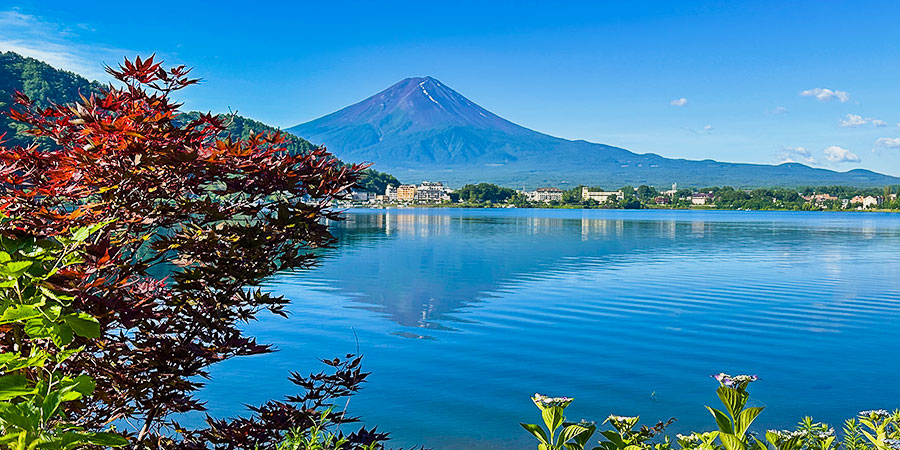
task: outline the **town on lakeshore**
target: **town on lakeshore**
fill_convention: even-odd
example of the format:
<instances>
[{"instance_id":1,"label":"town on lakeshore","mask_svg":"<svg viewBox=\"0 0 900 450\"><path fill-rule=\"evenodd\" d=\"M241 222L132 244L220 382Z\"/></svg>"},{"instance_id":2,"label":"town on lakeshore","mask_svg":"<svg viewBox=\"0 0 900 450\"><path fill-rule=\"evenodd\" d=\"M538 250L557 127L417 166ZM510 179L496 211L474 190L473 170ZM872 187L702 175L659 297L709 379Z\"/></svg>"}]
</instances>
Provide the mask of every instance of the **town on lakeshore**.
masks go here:
<instances>
[{"instance_id":1,"label":"town on lakeshore","mask_svg":"<svg viewBox=\"0 0 900 450\"><path fill-rule=\"evenodd\" d=\"M674 182L670 189L660 190L644 184L638 187L626 186L611 191L582 185L566 190L555 187L540 187L532 190L507 188L489 183L469 184L453 190L442 182L424 181L419 184L386 184L382 193L361 189L354 190L351 197L340 204L344 207L407 207L411 206L430 207L541 207L631 209L653 208L657 209L674 208L757 210L889 210L900 209L898 198L900 186L887 186L883 188L857 188L842 186L830 186L797 189L777 188L737 189L732 187L680 188Z\"/></svg>"}]
</instances>

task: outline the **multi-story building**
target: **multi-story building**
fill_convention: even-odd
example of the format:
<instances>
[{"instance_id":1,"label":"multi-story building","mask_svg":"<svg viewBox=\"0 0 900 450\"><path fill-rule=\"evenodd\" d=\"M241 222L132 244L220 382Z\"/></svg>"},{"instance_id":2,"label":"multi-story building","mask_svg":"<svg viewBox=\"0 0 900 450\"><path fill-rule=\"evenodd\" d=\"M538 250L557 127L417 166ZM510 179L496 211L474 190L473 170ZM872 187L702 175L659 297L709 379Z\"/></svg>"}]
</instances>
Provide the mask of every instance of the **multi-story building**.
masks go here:
<instances>
[{"instance_id":1,"label":"multi-story building","mask_svg":"<svg viewBox=\"0 0 900 450\"><path fill-rule=\"evenodd\" d=\"M711 193L695 193L691 195L691 203L694 205L708 205L713 203L714 199L714 195Z\"/></svg>"},{"instance_id":2,"label":"multi-story building","mask_svg":"<svg viewBox=\"0 0 900 450\"><path fill-rule=\"evenodd\" d=\"M587 187L582 187L582 201L593 200L599 203L604 203L611 200L613 201L622 199L625 194L621 191L592 191Z\"/></svg>"},{"instance_id":3,"label":"multi-story building","mask_svg":"<svg viewBox=\"0 0 900 450\"><path fill-rule=\"evenodd\" d=\"M548 203L552 201L556 201L558 202L562 200L563 190L553 187L542 187L532 191L524 191L524 194L527 200L533 202L543 202Z\"/></svg>"},{"instance_id":4,"label":"multi-story building","mask_svg":"<svg viewBox=\"0 0 900 450\"><path fill-rule=\"evenodd\" d=\"M385 201L394 203L398 201L398 187L391 185L387 185L384 196L385 197Z\"/></svg>"},{"instance_id":5,"label":"multi-story building","mask_svg":"<svg viewBox=\"0 0 900 450\"><path fill-rule=\"evenodd\" d=\"M879 206L882 202L882 198L873 196L856 196L850 199L850 204L859 204L863 208L868 208L875 207Z\"/></svg>"},{"instance_id":6,"label":"multi-story building","mask_svg":"<svg viewBox=\"0 0 900 450\"><path fill-rule=\"evenodd\" d=\"M416 185L400 185L397 189L397 201L402 202L411 202L415 200L417 189Z\"/></svg>"},{"instance_id":7,"label":"multi-story building","mask_svg":"<svg viewBox=\"0 0 900 450\"><path fill-rule=\"evenodd\" d=\"M436 203L443 201L449 201L451 191L440 182L434 182L424 181L416 187L414 197L417 202Z\"/></svg>"}]
</instances>

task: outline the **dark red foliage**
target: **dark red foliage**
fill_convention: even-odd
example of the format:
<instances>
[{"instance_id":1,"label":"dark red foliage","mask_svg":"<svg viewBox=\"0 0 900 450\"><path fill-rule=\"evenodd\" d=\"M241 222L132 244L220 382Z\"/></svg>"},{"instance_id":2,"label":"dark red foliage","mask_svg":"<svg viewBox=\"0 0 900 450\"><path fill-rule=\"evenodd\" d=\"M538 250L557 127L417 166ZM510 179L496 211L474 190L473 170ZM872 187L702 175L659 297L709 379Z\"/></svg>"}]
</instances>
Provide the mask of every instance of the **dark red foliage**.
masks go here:
<instances>
[{"instance_id":1,"label":"dark red foliage","mask_svg":"<svg viewBox=\"0 0 900 450\"><path fill-rule=\"evenodd\" d=\"M343 166L322 147L296 156L285 152L283 136L258 134L241 141L223 137L225 118L206 114L185 124L179 121L179 105L169 98L171 93L195 83L184 66L166 69L152 58L137 58L107 71L123 84L72 104L41 109L19 92L9 116L29 126L36 143L30 147L0 148L0 207L13 219L1 232L10 236L54 237L86 224L110 223L89 246L86 263L59 277L59 288L77 294L77 307L99 319L105 332L67 366L68 371L90 374L98 384L93 400L85 403L75 418L90 429L112 422L134 424L130 433L137 446L195 448L203 440L221 448L246 448L266 444L287 427L308 425L311 415L329 406L333 398L354 393L365 378L355 357L331 362L335 373L292 378L307 394L256 407L254 419L210 420L208 429L183 432L184 438L172 440L170 414L204 410L194 395L211 364L236 356L269 353L272 348L242 334L236 325L251 320L264 309L283 316L287 300L252 287L278 271L311 268L316 258L308 251L334 242L324 222L340 218L330 205L348 194L364 166ZM363 429L361 439L377 436ZM153 277L158 273L169 273L165 280Z\"/></svg>"}]
</instances>

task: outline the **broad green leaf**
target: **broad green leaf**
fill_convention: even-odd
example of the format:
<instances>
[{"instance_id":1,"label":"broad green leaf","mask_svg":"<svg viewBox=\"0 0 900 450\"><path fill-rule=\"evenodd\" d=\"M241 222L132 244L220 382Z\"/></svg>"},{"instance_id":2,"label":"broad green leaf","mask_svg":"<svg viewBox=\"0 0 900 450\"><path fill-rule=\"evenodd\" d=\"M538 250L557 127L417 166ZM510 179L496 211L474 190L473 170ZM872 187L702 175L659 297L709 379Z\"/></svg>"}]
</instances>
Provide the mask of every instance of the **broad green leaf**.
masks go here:
<instances>
[{"instance_id":1,"label":"broad green leaf","mask_svg":"<svg viewBox=\"0 0 900 450\"><path fill-rule=\"evenodd\" d=\"M721 433L719 437L723 444L726 450L745 450L744 443L736 436L732 434Z\"/></svg>"},{"instance_id":2,"label":"broad green leaf","mask_svg":"<svg viewBox=\"0 0 900 450\"><path fill-rule=\"evenodd\" d=\"M17 305L19 306L14 306L7 309L0 318L0 324L12 323L26 320L40 316L40 310L36 307L32 305Z\"/></svg>"},{"instance_id":3,"label":"broad green leaf","mask_svg":"<svg viewBox=\"0 0 900 450\"><path fill-rule=\"evenodd\" d=\"M535 424L531 424L519 423L522 427L534 436L543 444L548 444L549 439L545 431L539 426Z\"/></svg>"},{"instance_id":4,"label":"broad green leaf","mask_svg":"<svg viewBox=\"0 0 900 450\"><path fill-rule=\"evenodd\" d=\"M81 227L76 229L72 235L72 241L77 242L82 242L86 240L90 236L91 230L87 227Z\"/></svg>"},{"instance_id":5,"label":"broad green leaf","mask_svg":"<svg viewBox=\"0 0 900 450\"><path fill-rule=\"evenodd\" d=\"M83 442L94 445L113 447L120 447L128 444L128 440L122 436L118 434L110 432L89 432L85 433L81 433L86 437Z\"/></svg>"},{"instance_id":6,"label":"broad green leaf","mask_svg":"<svg viewBox=\"0 0 900 450\"><path fill-rule=\"evenodd\" d=\"M744 410L739 413L735 420L736 424L735 434L740 436L744 435L746 431L759 414L763 411L764 407L752 407Z\"/></svg>"},{"instance_id":7,"label":"broad green leaf","mask_svg":"<svg viewBox=\"0 0 900 450\"><path fill-rule=\"evenodd\" d=\"M96 338L100 336L100 325L96 318L84 312L78 312L80 313L64 316L64 320L77 335L87 338Z\"/></svg>"},{"instance_id":8,"label":"broad green leaf","mask_svg":"<svg viewBox=\"0 0 900 450\"><path fill-rule=\"evenodd\" d=\"M0 251L0 263L2 263L9 262L11 259L10 254L4 251Z\"/></svg>"},{"instance_id":9,"label":"broad green leaf","mask_svg":"<svg viewBox=\"0 0 900 450\"><path fill-rule=\"evenodd\" d=\"M589 431L587 428L576 424L568 425L569 426L564 427L562 434L563 442L569 441L582 433Z\"/></svg>"},{"instance_id":10,"label":"broad green leaf","mask_svg":"<svg viewBox=\"0 0 900 450\"><path fill-rule=\"evenodd\" d=\"M714 417L716 421L718 427L720 431L724 434L732 434L734 433L732 425L730 419L722 412L712 407L706 406L706 407L711 413Z\"/></svg>"},{"instance_id":11,"label":"broad green leaf","mask_svg":"<svg viewBox=\"0 0 900 450\"><path fill-rule=\"evenodd\" d=\"M87 375L79 375L73 380L76 382L75 391L76 391L86 396L91 394L95 388L95 383L91 377Z\"/></svg>"},{"instance_id":12,"label":"broad green leaf","mask_svg":"<svg viewBox=\"0 0 900 450\"><path fill-rule=\"evenodd\" d=\"M18 278L23 274L30 268L34 261L11 261L4 264L0 264L0 275L5 275L10 278Z\"/></svg>"},{"instance_id":13,"label":"broad green leaf","mask_svg":"<svg viewBox=\"0 0 900 450\"><path fill-rule=\"evenodd\" d=\"M44 400L41 406L41 421L45 424L56 415L61 401L62 392L59 390L53 390L44 397Z\"/></svg>"},{"instance_id":14,"label":"broad green leaf","mask_svg":"<svg viewBox=\"0 0 900 450\"><path fill-rule=\"evenodd\" d=\"M30 394L34 392L34 388L29 386L27 379L24 376L16 374L11 374L0 377L0 401L7 400L20 396Z\"/></svg>"},{"instance_id":15,"label":"broad green leaf","mask_svg":"<svg viewBox=\"0 0 900 450\"><path fill-rule=\"evenodd\" d=\"M66 346L72 342L74 338L73 329L68 324L54 324L50 329L50 337L51 339L57 347L61 348Z\"/></svg>"},{"instance_id":16,"label":"broad green leaf","mask_svg":"<svg viewBox=\"0 0 900 450\"><path fill-rule=\"evenodd\" d=\"M721 385L716 392L722 402L726 407L731 416L734 417L742 410L749 396L746 392L730 388Z\"/></svg>"},{"instance_id":17,"label":"broad green leaf","mask_svg":"<svg viewBox=\"0 0 900 450\"><path fill-rule=\"evenodd\" d=\"M545 423L552 434L563 422L563 408L558 406L554 406L542 409L542 416Z\"/></svg>"}]
</instances>

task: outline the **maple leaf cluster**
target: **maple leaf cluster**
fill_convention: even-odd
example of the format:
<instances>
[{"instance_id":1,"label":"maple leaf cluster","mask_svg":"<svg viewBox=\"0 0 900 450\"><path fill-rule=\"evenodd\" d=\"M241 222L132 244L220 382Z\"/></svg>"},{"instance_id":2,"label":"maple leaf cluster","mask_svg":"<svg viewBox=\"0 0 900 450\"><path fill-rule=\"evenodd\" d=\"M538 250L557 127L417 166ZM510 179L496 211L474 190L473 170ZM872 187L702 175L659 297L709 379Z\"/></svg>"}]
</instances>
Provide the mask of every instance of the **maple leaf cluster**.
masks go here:
<instances>
[{"instance_id":1,"label":"maple leaf cluster","mask_svg":"<svg viewBox=\"0 0 900 450\"><path fill-rule=\"evenodd\" d=\"M153 58L136 58L106 71L119 82L74 103L41 108L23 94L16 92L10 117L28 126L35 143L27 147L0 147L0 211L9 217L0 230L8 238L53 239L80 227L104 224L87 245L83 263L67 269L54 279L59 290L75 296L75 308L97 318L102 328L101 337L85 341L86 350L67 361L64 371L91 376L97 384L94 393L68 414L87 429L99 429L111 423L130 425L122 431L137 448L261 448L272 444L288 429L302 429L334 405L337 398L355 393L366 378L355 355L326 361L331 371L290 378L304 393L252 408L253 417L222 420L208 418L206 428L187 431L169 418L173 414L204 410L203 403L195 397L212 364L234 357L272 352L272 348L244 335L238 326L266 310L284 316L288 300L257 288L263 279L281 271L312 268L317 260L311 249L326 247L335 242L325 223L341 219L331 204L348 196L365 165L343 165L322 147L293 155L285 150L283 135L259 133L237 141L225 135L227 117L202 114L195 120L183 120L171 94L197 82L183 65L167 69ZM350 437L361 445L386 436L364 428ZM13 345L0 329L0 350L10 351ZM355 417L334 414L335 423L355 421Z\"/></svg>"}]
</instances>

